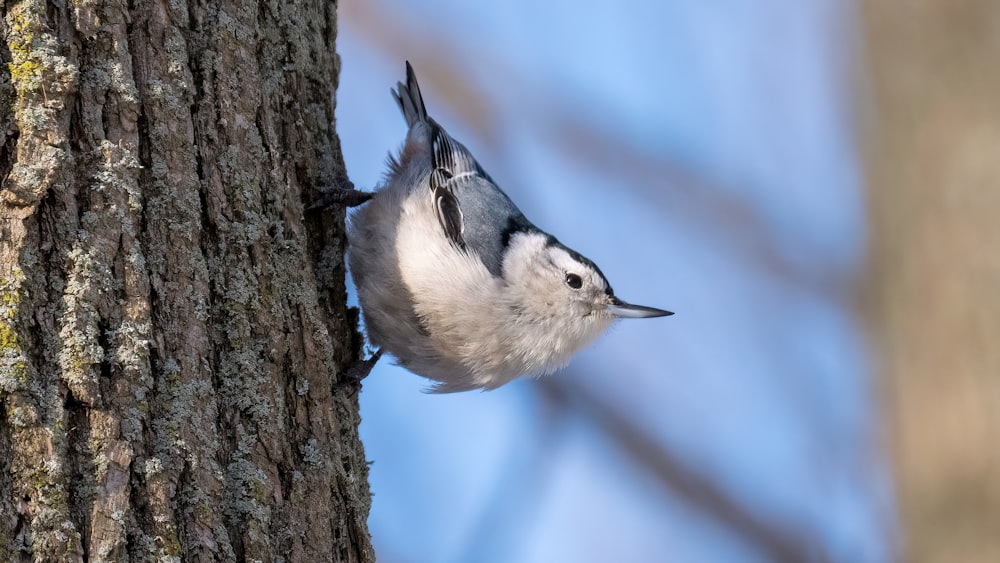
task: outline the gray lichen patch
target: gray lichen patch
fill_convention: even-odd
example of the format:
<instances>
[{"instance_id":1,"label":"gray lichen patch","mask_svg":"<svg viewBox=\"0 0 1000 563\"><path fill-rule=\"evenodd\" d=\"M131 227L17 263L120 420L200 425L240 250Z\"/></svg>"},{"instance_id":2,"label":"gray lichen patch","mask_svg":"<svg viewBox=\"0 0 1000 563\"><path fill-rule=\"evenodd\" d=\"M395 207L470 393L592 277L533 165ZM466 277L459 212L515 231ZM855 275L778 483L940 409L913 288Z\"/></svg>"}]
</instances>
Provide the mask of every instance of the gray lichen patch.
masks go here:
<instances>
[{"instance_id":1,"label":"gray lichen patch","mask_svg":"<svg viewBox=\"0 0 1000 563\"><path fill-rule=\"evenodd\" d=\"M14 436L17 455L11 461L11 471L20 495L26 499L24 510L32 516L29 524L32 532L32 548L38 560L61 560L68 554L81 555L82 551L80 536L70 510L66 467L57 454L65 445L65 435L56 427L36 427L23 429Z\"/></svg>"},{"instance_id":2,"label":"gray lichen patch","mask_svg":"<svg viewBox=\"0 0 1000 563\"><path fill-rule=\"evenodd\" d=\"M12 60L7 64L15 97L13 113L20 133L17 150L18 158L0 190L0 200L12 205L25 206L35 205L52 185L69 180L68 167L73 160L65 149L69 123L64 111L69 97L75 92L78 81L78 68L61 53L63 47L54 32L47 25L45 2L24 0L9 7L5 17L8 29L6 40Z\"/></svg>"},{"instance_id":3,"label":"gray lichen patch","mask_svg":"<svg viewBox=\"0 0 1000 563\"><path fill-rule=\"evenodd\" d=\"M76 399L88 405L97 405L99 400L98 367L105 360L105 352L100 342L101 335L99 306L98 302L109 297L104 293L111 290L114 279L98 241L90 240L87 230L80 230L80 243L66 255L70 265L63 294L63 314L60 320L59 359L61 377ZM97 220L93 212L85 213L81 222L84 227Z\"/></svg>"}]
</instances>

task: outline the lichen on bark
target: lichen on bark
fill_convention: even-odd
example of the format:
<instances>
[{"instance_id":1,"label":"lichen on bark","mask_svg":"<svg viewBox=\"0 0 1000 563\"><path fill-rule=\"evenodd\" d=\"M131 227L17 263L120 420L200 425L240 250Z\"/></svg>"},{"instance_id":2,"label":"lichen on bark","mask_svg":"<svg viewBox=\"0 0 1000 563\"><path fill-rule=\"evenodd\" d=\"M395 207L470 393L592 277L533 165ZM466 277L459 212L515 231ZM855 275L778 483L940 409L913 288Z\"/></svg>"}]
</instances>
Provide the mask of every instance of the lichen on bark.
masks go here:
<instances>
[{"instance_id":1,"label":"lichen on bark","mask_svg":"<svg viewBox=\"0 0 1000 563\"><path fill-rule=\"evenodd\" d=\"M306 214L316 186L344 183L345 173L332 114L339 62L335 53L336 5L328 2L173 2L153 4L87 0L58 3L24 0L2 8L0 155L0 399L0 560L152 560L373 561L365 520L370 504L356 393L337 381L355 357L343 270L343 212Z\"/></svg>"}]
</instances>

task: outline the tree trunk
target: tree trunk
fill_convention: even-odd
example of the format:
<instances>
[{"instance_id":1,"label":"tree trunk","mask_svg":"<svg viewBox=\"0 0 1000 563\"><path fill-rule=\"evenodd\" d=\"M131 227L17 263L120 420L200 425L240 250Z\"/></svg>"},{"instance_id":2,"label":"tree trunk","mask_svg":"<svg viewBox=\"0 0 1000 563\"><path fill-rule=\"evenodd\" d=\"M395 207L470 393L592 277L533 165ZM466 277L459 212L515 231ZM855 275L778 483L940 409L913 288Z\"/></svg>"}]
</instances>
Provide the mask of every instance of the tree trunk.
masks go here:
<instances>
[{"instance_id":1,"label":"tree trunk","mask_svg":"<svg viewBox=\"0 0 1000 563\"><path fill-rule=\"evenodd\" d=\"M919 562L1000 562L1000 372L1000 80L1000 14L995 0L867 0L864 5L879 123L869 160L873 246L868 311L884 374L907 561Z\"/></svg>"},{"instance_id":2,"label":"tree trunk","mask_svg":"<svg viewBox=\"0 0 1000 563\"><path fill-rule=\"evenodd\" d=\"M274 0L247 5L230 1L115 2L102 0L24 1L3 5L0 95L0 232L0 561L232 561L373 561L366 522L370 501L355 387L342 381L357 352L353 318L346 310L343 211L307 214L316 186L347 183L333 116L339 60L335 52L336 4Z\"/></svg>"}]
</instances>

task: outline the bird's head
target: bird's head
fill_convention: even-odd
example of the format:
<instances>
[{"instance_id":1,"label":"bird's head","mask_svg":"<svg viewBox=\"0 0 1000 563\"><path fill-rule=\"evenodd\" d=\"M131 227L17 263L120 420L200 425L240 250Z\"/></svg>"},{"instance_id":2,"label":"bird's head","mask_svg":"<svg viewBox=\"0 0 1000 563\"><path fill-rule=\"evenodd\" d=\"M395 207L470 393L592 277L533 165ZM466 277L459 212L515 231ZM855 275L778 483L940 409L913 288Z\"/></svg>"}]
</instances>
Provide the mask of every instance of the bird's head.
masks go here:
<instances>
[{"instance_id":1,"label":"bird's head","mask_svg":"<svg viewBox=\"0 0 1000 563\"><path fill-rule=\"evenodd\" d=\"M512 235L503 264L504 276L513 297L513 305L530 322L536 323L547 332L565 343L571 353L590 342L608 328L613 321L619 318L645 318L671 315L671 312L650 307L629 304L616 297L608 281L598 267L592 261L559 243L555 238L540 231L530 231Z\"/></svg>"}]
</instances>

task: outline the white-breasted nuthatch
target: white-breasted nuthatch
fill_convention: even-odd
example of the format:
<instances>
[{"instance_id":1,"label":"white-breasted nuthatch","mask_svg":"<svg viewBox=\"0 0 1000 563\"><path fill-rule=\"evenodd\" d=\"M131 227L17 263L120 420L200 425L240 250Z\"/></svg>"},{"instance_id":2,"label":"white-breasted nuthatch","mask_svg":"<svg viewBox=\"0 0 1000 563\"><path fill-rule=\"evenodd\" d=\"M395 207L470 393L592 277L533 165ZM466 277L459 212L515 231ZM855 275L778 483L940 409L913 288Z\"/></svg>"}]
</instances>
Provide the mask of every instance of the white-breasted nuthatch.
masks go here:
<instances>
[{"instance_id":1,"label":"white-breasted nuthatch","mask_svg":"<svg viewBox=\"0 0 1000 563\"><path fill-rule=\"evenodd\" d=\"M626 303L617 298L598 266L531 223L481 167L471 153L428 116L412 67L407 63L406 84L398 83L394 96L410 129L398 158L389 157L389 170L383 186L349 220L349 260L370 342L393 354L403 367L437 382L430 390L439 393L498 387L523 374L546 375L567 364L572 355L606 330L615 319L666 316L672 312Z\"/></svg>"}]
</instances>

